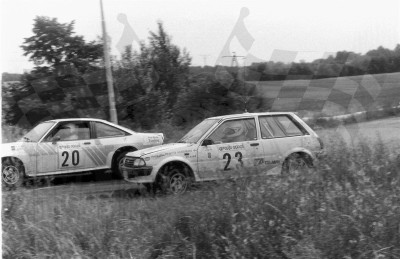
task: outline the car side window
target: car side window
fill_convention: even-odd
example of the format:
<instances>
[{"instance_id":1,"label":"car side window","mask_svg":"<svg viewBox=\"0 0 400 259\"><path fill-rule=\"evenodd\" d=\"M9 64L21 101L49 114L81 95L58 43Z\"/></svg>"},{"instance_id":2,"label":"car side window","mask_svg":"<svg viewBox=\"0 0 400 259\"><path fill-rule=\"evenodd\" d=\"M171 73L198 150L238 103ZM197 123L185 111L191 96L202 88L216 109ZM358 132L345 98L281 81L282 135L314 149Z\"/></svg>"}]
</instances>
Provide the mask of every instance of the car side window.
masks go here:
<instances>
[{"instance_id":1,"label":"car side window","mask_svg":"<svg viewBox=\"0 0 400 259\"><path fill-rule=\"evenodd\" d=\"M125 136L126 134L126 132L124 131L109 125L103 123L97 122L96 121L95 126L96 130L97 138L103 138L112 137Z\"/></svg>"},{"instance_id":2,"label":"car side window","mask_svg":"<svg viewBox=\"0 0 400 259\"><path fill-rule=\"evenodd\" d=\"M215 144L236 142L256 140L257 139L256 128L254 119L242 119L240 120L232 120L223 122L208 138L212 140Z\"/></svg>"},{"instance_id":3,"label":"car side window","mask_svg":"<svg viewBox=\"0 0 400 259\"><path fill-rule=\"evenodd\" d=\"M89 122L62 122L56 127L48 137L46 137L46 141L52 141L54 137L60 138L59 139L59 141L63 141L80 140L90 139L90 131Z\"/></svg>"},{"instance_id":4,"label":"car side window","mask_svg":"<svg viewBox=\"0 0 400 259\"><path fill-rule=\"evenodd\" d=\"M286 136L284 132L281 127L277 124L277 122L274 118L274 116L263 116L265 117L260 117L259 121L260 121L261 130L262 134L262 138L282 137L284 137Z\"/></svg>"},{"instance_id":5,"label":"car side window","mask_svg":"<svg viewBox=\"0 0 400 259\"><path fill-rule=\"evenodd\" d=\"M297 125L287 116L275 116L276 120L279 122L283 129L286 133L286 136L298 136L303 135L303 133Z\"/></svg>"},{"instance_id":6,"label":"car side window","mask_svg":"<svg viewBox=\"0 0 400 259\"><path fill-rule=\"evenodd\" d=\"M295 136L299 136L304 135L303 131L293 122L293 120L286 115L274 115L270 116L263 116L259 118L260 125L261 129L261 135L263 139L274 138L286 137Z\"/></svg>"},{"instance_id":7,"label":"car side window","mask_svg":"<svg viewBox=\"0 0 400 259\"><path fill-rule=\"evenodd\" d=\"M272 132L273 132L267 121L268 120L264 117L259 119L261 132L261 137L264 139L269 139L274 137Z\"/></svg>"}]
</instances>

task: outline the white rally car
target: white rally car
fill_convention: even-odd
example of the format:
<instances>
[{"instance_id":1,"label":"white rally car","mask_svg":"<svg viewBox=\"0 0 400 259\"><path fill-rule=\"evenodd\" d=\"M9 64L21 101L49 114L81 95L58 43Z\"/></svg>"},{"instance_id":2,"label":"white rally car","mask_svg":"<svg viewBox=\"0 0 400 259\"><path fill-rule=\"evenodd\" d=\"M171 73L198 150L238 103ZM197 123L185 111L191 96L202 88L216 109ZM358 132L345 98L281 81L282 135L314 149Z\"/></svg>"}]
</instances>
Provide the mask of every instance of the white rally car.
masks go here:
<instances>
[{"instance_id":1,"label":"white rally car","mask_svg":"<svg viewBox=\"0 0 400 259\"><path fill-rule=\"evenodd\" d=\"M289 172L297 170L299 167L312 166L315 160L323 151L323 143L314 131L294 113L269 112L267 113L248 113L215 117L206 119L191 130L179 142L127 153L125 158L121 161L120 167L126 181L145 184L145 186L159 188L174 193L183 193L192 181L204 181L246 176L267 172Z\"/></svg>"},{"instance_id":2,"label":"white rally car","mask_svg":"<svg viewBox=\"0 0 400 259\"><path fill-rule=\"evenodd\" d=\"M138 133L124 127L99 119L79 118L77 119L59 119L46 121L39 124L31 130L18 142L2 144L1 148L2 166L2 176L3 186L13 187L17 187L23 184L25 178L45 176L70 174L102 169L112 169L113 173L116 177L120 176L118 165L120 161L127 152L162 144L164 137L162 133Z\"/></svg>"}]
</instances>

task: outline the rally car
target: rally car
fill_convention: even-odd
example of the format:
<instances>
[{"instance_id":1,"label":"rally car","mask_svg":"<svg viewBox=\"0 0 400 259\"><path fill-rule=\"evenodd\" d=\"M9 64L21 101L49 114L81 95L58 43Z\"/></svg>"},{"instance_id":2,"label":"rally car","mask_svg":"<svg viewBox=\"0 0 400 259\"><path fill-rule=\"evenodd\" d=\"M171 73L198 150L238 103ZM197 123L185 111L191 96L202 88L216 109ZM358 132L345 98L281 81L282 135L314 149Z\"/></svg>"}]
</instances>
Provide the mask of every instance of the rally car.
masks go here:
<instances>
[{"instance_id":1,"label":"rally car","mask_svg":"<svg viewBox=\"0 0 400 259\"><path fill-rule=\"evenodd\" d=\"M265 172L280 172L290 173L302 167L312 167L318 155L323 154L323 143L314 131L303 121L293 113L287 112L269 112L267 113L248 113L208 118L195 127L176 143L168 144L127 153L120 165L121 171L126 181L143 184L151 189L158 188L174 193L180 193L185 192L191 182L214 180L227 178L248 176Z\"/></svg>"},{"instance_id":2,"label":"rally car","mask_svg":"<svg viewBox=\"0 0 400 259\"><path fill-rule=\"evenodd\" d=\"M18 142L2 144L1 150L2 164L2 178L3 186L14 187L21 186L26 178L33 177L50 176L55 176L78 173L102 169L111 169L115 177L121 177L118 166L119 162L127 152L162 144L164 137L162 133L138 133L124 127L99 119L79 118L77 119L58 119L46 121L39 124L31 130Z\"/></svg>"}]
</instances>

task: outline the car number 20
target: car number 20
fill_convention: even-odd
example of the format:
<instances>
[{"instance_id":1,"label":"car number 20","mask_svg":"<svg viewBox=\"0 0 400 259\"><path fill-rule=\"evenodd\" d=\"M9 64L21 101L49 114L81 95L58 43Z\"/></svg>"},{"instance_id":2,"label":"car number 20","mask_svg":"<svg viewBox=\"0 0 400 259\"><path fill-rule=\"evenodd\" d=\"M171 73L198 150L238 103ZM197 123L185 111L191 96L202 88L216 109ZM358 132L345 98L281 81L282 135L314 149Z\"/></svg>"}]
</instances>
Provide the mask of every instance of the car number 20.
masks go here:
<instances>
[{"instance_id":1,"label":"car number 20","mask_svg":"<svg viewBox=\"0 0 400 259\"><path fill-rule=\"evenodd\" d=\"M64 151L61 153L60 160L61 166L59 166L63 168L67 167L71 167L78 166L80 162L80 154L78 150L74 150L72 151Z\"/></svg>"}]
</instances>

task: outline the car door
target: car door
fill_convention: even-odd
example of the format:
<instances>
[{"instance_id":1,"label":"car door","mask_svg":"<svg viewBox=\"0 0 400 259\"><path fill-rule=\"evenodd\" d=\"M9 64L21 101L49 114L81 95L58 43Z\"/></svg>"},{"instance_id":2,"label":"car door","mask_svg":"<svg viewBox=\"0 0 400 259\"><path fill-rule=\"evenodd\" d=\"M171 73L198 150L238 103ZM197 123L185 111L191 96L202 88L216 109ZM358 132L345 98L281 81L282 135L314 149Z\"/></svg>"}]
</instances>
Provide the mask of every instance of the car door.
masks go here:
<instances>
[{"instance_id":1,"label":"car door","mask_svg":"<svg viewBox=\"0 0 400 259\"><path fill-rule=\"evenodd\" d=\"M257 135L256 124L254 118L246 118L244 119L237 119L227 120L220 124L206 139L212 143L209 145L200 145L198 149L198 173L200 178L204 180L221 179L223 178L238 177L249 175L255 172L254 162L256 158L263 158L263 150Z\"/></svg>"},{"instance_id":2,"label":"car door","mask_svg":"<svg viewBox=\"0 0 400 259\"><path fill-rule=\"evenodd\" d=\"M265 157L264 156L265 163L268 163L268 169L274 168L281 164L283 161L285 154L291 150L297 147L302 147L303 143L304 135L306 131L288 115L283 114L281 115L272 115L260 116L259 119L260 128Z\"/></svg>"},{"instance_id":3,"label":"car door","mask_svg":"<svg viewBox=\"0 0 400 259\"><path fill-rule=\"evenodd\" d=\"M280 141L285 137L285 133L282 130L277 124L273 116L259 116L259 123L262 141L262 145L264 152L264 158L259 162L264 164L264 169L266 172L280 165L282 158L282 151L279 145Z\"/></svg>"},{"instance_id":4,"label":"car door","mask_svg":"<svg viewBox=\"0 0 400 259\"><path fill-rule=\"evenodd\" d=\"M93 162L89 159L86 151L85 150L85 146L91 145L93 141L90 136L90 125L88 121L70 121L66 122L60 122L45 139L41 144L40 148L47 151L49 155L39 159L38 164L38 173L66 173L72 171L78 171L94 167Z\"/></svg>"}]
</instances>

